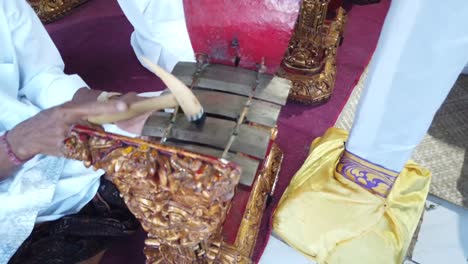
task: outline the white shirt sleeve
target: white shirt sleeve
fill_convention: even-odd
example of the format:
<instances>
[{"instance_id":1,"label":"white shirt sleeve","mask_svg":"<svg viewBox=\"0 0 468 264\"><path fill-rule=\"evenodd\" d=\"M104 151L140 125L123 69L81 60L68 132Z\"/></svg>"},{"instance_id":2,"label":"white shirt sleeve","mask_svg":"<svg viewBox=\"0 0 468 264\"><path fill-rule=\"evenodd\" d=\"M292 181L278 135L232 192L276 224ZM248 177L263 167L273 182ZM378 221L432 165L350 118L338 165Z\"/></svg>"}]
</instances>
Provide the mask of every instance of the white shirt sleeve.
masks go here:
<instances>
[{"instance_id":1,"label":"white shirt sleeve","mask_svg":"<svg viewBox=\"0 0 468 264\"><path fill-rule=\"evenodd\" d=\"M143 56L164 68L168 71L172 71L177 62L182 61L195 61L195 57L186 25L184 10L182 0L117 0L127 18L133 26L135 30L131 36L131 44L137 57L145 68L147 66L139 59Z\"/></svg>"},{"instance_id":2,"label":"white shirt sleeve","mask_svg":"<svg viewBox=\"0 0 468 264\"><path fill-rule=\"evenodd\" d=\"M77 75L68 75L64 74L64 63L57 49L40 21L32 9L25 0L16 0L12 1L5 1L5 11L11 34L12 41L15 49L15 54L16 64L19 65L20 79L20 95L24 95L27 99L37 106L43 109L55 106L70 100L79 88L87 87L86 83Z\"/></svg>"}]
</instances>

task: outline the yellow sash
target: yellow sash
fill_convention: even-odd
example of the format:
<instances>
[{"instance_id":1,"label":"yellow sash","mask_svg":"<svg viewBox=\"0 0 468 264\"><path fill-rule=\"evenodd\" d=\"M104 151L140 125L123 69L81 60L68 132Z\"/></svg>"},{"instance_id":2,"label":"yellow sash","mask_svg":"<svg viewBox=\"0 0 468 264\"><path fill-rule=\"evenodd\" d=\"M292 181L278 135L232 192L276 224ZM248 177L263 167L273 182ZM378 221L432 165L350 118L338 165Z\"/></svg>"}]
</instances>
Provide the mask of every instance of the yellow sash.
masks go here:
<instances>
[{"instance_id":1,"label":"yellow sash","mask_svg":"<svg viewBox=\"0 0 468 264\"><path fill-rule=\"evenodd\" d=\"M301 168L296 174L282 197L274 215L273 224L274 232L290 245L298 250L311 259L322 264L337 264L341 263L360 264L401 264L405 256L423 209L429 189L431 175L428 170L419 166L413 162L408 162L401 172L387 198L374 194L339 174L335 171L341 156L344 151L344 144L348 135L346 131L331 127L322 138L317 138L312 144L310 154Z\"/></svg>"}]
</instances>

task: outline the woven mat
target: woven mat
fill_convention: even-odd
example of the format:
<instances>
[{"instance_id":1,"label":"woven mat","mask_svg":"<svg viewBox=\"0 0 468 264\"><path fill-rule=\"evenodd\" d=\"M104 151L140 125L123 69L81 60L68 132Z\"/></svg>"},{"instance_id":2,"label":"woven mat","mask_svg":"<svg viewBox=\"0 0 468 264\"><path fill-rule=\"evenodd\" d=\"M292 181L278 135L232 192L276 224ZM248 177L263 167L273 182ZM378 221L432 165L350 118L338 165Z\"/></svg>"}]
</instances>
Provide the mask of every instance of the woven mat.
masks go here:
<instances>
[{"instance_id":1,"label":"woven mat","mask_svg":"<svg viewBox=\"0 0 468 264\"><path fill-rule=\"evenodd\" d=\"M430 193L434 195L457 205L463 206L468 208L468 153L466 149L468 146L468 75L460 75L452 90L442 106L437 113L429 130L423 141L419 144L414 153L412 159L431 170L433 175ZM338 119L335 126L345 129L350 130L354 117L354 113L367 76L367 68L359 80Z\"/></svg>"}]
</instances>

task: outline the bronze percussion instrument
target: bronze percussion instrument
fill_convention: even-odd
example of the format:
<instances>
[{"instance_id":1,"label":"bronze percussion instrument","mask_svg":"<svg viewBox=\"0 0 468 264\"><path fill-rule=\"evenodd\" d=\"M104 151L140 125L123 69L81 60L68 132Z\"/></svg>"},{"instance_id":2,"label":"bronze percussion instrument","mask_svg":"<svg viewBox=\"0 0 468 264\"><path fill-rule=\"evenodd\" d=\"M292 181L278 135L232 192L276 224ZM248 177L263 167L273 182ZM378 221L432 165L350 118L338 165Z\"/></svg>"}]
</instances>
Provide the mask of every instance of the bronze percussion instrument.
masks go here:
<instances>
[{"instance_id":1,"label":"bronze percussion instrument","mask_svg":"<svg viewBox=\"0 0 468 264\"><path fill-rule=\"evenodd\" d=\"M274 189L282 159L282 153L274 142L277 133L276 122L282 106L286 101L291 86L290 81L263 72L261 67L256 71L229 66L209 63L201 60L197 63L180 62L172 72L190 87L203 105L207 116L202 127L189 121L177 108L173 113L161 112L154 113L147 121L143 129L144 140L125 137L82 126L75 126L66 141L66 157L84 161L86 166L92 166L97 169L104 169L108 178L116 185L130 210L140 221L148 236L144 243L148 263L250 263L267 198ZM245 206L239 206L236 197L242 195L249 198ZM239 181L243 187L236 188ZM235 231L230 225L239 227Z\"/></svg>"},{"instance_id":2,"label":"bronze percussion instrument","mask_svg":"<svg viewBox=\"0 0 468 264\"><path fill-rule=\"evenodd\" d=\"M277 132L276 124L281 108L286 102L291 84L288 80L263 72L260 67L257 71L219 64L211 64L201 59L196 63L184 62L178 63L172 73L190 87L203 106L207 117L202 127L188 121L182 113L159 112L152 115L147 121L143 129L143 135L149 137L151 141L159 141L164 144L234 162L241 168L240 183L226 222L220 233L224 238L216 252L225 258L228 263L249 263L254 249L267 198L273 192L282 160L282 153L274 141ZM245 206L238 205L242 197L249 199ZM238 226L237 230L231 226Z\"/></svg>"},{"instance_id":3,"label":"bronze percussion instrument","mask_svg":"<svg viewBox=\"0 0 468 264\"><path fill-rule=\"evenodd\" d=\"M68 157L84 161L87 165L106 170L108 177L116 184L129 208L141 222L148 235L144 245L148 263L251 263L267 199L273 193L282 161L282 152L274 141L277 133L276 123L292 89L305 85L299 95L311 96L310 89L321 88L320 100L330 96L335 73L334 59L344 20L342 11L337 14L342 20L322 27L318 23L324 24L327 0L302 1L302 10L299 0L247 0L233 1L201 0L193 1L185 0L184 4L188 30L197 58L197 62L179 62L171 72L191 89L202 105L207 116L203 125L197 125L188 121L178 107L172 112L156 112L148 119L143 129L144 140L119 136L79 126L75 127L66 144ZM317 52L313 49L324 43L330 44ZM300 39L292 37L297 22L295 35L300 34ZM209 7L209 11L200 12L200 7ZM277 15L273 16L265 15L266 10Z\"/></svg>"}]
</instances>

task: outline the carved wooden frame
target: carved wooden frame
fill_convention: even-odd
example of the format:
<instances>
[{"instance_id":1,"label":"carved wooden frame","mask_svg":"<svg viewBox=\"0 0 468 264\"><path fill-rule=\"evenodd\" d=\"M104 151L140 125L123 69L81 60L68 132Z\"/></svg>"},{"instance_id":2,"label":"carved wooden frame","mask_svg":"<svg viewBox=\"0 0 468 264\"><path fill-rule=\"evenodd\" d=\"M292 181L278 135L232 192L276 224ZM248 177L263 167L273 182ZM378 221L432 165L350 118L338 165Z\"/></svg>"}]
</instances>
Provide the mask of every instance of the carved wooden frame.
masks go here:
<instances>
[{"instance_id":1,"label":"carved wooden frame","mask_svg":"<svg viewBox=\"0 0 468 264\"><path fill-rule=\"evenodd\" d=\"M252 188L248 203L238 232L234 246L241 254L250 258L251 258L257 241L258 234L262 220L268 197L273 194L280 170L283 158L283 154L280 148L273 142L271 150L268 156L265 160L262 171L258 174L257 178Z\"/></svg>"},{"instance_id":2,"label":"carved wooden frame","mask_svg":"<svg viewBox=\"0 0 468 264\"><path fill-rule=\"evenodd\" d=\"M207 255L212 257L205 259L203 263L238 264L249 264L254 263L251 259L256 245L259 231L268 197L274 192L275 187L281 167L283 156L282 152L275 142L273 143L269 154L265 160L264 164L261 170L258 174L255 183L253 184L251 192L234 244L227 243L218 238L216 242L209 245L203 250L210 252ZM155 252L149 252L145 250L145 254L154 256L160 254ZM148 262L149 264L164 263L165 262ZM193 251L200 250L198 248ZM154 259L154 257L149 258Z\"/></svg>"},{"instance_id":3,"label":"carved wooden frame","mask_svg":"<svg viewBox=\"0 0 468 264\"><path fill-rule=\"evenodd\" d=\"M296 24L295 32L292 38L287 52L283 60L282 65L278 72L278 76L291 80L293 84L288 100L308 104L316 104L326 102L332 95L334 88L336 73L336 59L337 49L340 44L346 20L344 9L339 8L336 17L331 21L326 20L327 8L329 0L303 0L300 15Z\"/></svg>"},{"instance_id":4,"label":"carved wooden frame","mask_svg":"<svg viewBox=\"0 0 468 264\"><path fill-rule=\"evenodd\" d=\"M254 251L268 196L272 194L281 166L283 155L278 146L272 142L270 151L256 177L245 210L234 244L225 243L221 236L222 225L226 216L235 187L239 180L240 172L235 164L175 148L137 139L133 139L82 126L75 126L66 141L63 150L66 157L83 161L85 165L106 170L108 176L116 185L130 210L140 221L148 234L144 250L148 263L191 263L195 260L202 263L252 263L251 257ZM195 209L190 205L196 201L197 205ZM176 217L175 225L172 224L172 217ZM177 221L178 217L184 217L182 222ZM191 223L187 227L180 223ZM184 169L180 167L193 168L195 169ZM188 174L193 176L183 176Z\"/></svg>"},{"instance_id":5,"label":"carved wooden frame","mask_svg":"<svg viewBox=\"0 0 468 264\"><path fill-rule=\"evenodd\" d=\"M28 0L29 3L35 11L36 13L43 23L50 23L55 21L61 18L69 13L73 9L90 0Z\"/></svg>"}]
</instances>

